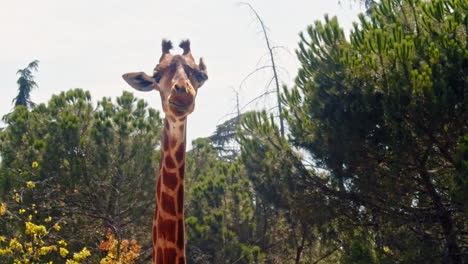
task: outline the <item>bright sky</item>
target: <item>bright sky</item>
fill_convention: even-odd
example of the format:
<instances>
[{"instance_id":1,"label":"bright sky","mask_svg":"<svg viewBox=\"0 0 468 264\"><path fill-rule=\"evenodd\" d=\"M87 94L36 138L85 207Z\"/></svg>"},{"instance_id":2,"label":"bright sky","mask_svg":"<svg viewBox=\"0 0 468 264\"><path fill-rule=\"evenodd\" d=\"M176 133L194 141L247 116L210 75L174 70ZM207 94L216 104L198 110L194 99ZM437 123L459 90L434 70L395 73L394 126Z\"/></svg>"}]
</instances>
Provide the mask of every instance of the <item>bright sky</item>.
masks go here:
<instances>
[{"instance_id":1,"label":"bright sky","mask_svg":"<svg viewBox=\"0 0 468 264\"><path fill-rule=\"evenodd\" d=\"M180 40L190 38L192 45L192 52L196 59L203 57L208 68L209 79L198 93L195 110L188 119L188 140L211 135L218 124L227 119L236 109L236 97L235 90L239 92L240 105L243 106L266 90L272 75L270 68L258 72L241 85L243 79L258 67L270 65L263 35L260 26L247 6L240 5L238 0L180 0L176 1L136 0L132 1L114 0L86 0L74 1L52 0L23 0L19 1L4 1L0 10L0 92L0 116L10 112L13 106L11 101L17 94L16 71L35 59L40 60L39 70L35 75L39 88L32 91L31 100L37 103L47 102L53 94L74 88L89 90L95 102L104 96L114 98L124 91L131 91L139 98L144 98L150 106L160 110L160 98L156 92L147 93L135 91L124 82L120 75L127 72L144 71L151 73L161 54L160 42L163 38L171 39L177 46ZM268 27L270 38L274 46L281 46L276 51L281 80L284 84L292 85L299 64L295 55L300 33L316 20L322 20L324 14L337 15L340 23L348 33L352 22L357 20L357 12L362 12L358 4L345 0L341 7L338 0L257 0L249 2L258 12ZM243 110L258 109L271 106L274 96L247 106ZM177 47L172 53L181 52Z\"/></svg>"}]
</instances>

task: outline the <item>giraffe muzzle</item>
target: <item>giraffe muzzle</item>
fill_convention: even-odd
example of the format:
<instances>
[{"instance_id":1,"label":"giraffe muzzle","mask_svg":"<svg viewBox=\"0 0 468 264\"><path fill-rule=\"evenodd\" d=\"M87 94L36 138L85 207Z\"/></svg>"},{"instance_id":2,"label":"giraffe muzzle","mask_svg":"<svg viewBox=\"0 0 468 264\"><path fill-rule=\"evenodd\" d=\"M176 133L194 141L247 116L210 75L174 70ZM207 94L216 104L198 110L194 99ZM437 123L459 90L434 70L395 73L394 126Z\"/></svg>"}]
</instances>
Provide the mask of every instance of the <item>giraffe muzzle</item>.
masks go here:
<instances>
[{"instance_id":1,"label":"giraffe muzzle","mask_svg":"<svg viewBox=\"0 0 468 264\"><path fill-rule=\"evenodd\" d=\"M174 102L170 101L169 100L169 105L172 107L176 108L178 110L183 111L187 111L189 108L189 106L185 105L178 104Z\"/></svg>"}]
</instances>

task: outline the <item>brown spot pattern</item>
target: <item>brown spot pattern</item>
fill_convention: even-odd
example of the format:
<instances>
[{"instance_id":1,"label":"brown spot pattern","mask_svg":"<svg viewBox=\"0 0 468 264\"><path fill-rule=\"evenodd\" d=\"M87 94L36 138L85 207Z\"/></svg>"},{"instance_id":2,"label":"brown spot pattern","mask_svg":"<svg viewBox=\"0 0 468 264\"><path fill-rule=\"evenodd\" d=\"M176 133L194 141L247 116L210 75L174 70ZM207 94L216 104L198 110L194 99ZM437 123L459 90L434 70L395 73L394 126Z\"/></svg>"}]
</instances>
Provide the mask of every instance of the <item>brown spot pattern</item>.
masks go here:
<instances>
[{"instance_id":1,"label":"brown spot pattern","mask_svg":"<svg viewBox=\"0 0 468 264\"><path fill-rule=\"evenodd\" d=\"M177 247L182 250L184 249L184 230L183 221L184 220L180 219L178 221L178 226L177 243Z\"/></svg>"},{"instance_id":2,"label":"brown spot pattern","mask_svg":"<svg viewBox=\"0 0 468 264\"><path fill-rule=\"evenodd\" d=\"M176 226L176 222L172 220L162 220L161 217L158 221L159 228L158 231L158 239L161 239L175 243L176 238L175 237Z\"/></svg>"},{"instance_id":3,"label":"brown spot pattern","mask_svg":"<svg viewBox=\"0 0 468 264\"><path fill-rule=\"evenodd\" d=\"M178 213L181 214L182 214L183 210L184 200L184 186L182 183L179 187L177 195Z\"/></svg>"},{"instance_id":4,"label":"brown spot pattern","mask_svg":"<svg viewBox=\"0 0 468 264\"><path fill-rule=\"evenodd\" d=\"M153 225L152 230L152 234L153 244L156 244L157 238L157 226L155 225Z\"/></svg>"},{"instance_id":5,"label":"brown spot pattern","mask_svg":"<svg viewBox=\"0 0 468 264\"><path fill-rule=\"evenodd\" d=\"M155 263L163 263L163 253L161 248L158 248L157 251L157 262Z\"/></svg>"},{"instance_id":6,"label":"brown spot pattern","mask_svg":"<svg viewBox=\"0 0 468 264\"><path fill-rule=\"evenodd\" d=\"M182 179L184 179L185 171L185 162L183 162L179 168L179 175L180 179L184 180Z\"/></svg>"},{"instance_id":7,"label":"brown spot pattern","mask_svg":"<svg viewBox=\"0 0 468 264\"><path fill-rule=\"evenodd\" d=\"M185 154L185 144L181 143L183 144L180 144L175 153L175 157L178 163L182 162L184 158Z\"/></svg>"},{"instance_id":8,"label":"brown spot pattern","mask_svg":"<svg viewBox=\"0 0 468 264\"><path fill-rule=\"evenodd\" d=\"M158 181L156 189L156 196L159 200L159 195L161 192L161 178L159 178Z\"/></svg>"},{"instance_id":9,"label":"brown spot pattern","mask_svg":"<svg viewBox=\"0 0 468 264\"><path fill-rule=\"evenodd\" d=\"M171 156L168 154L165 158L165 164L168 169L174 169L176 166Z\"/></svg>"},{"instance_id":10,"label":"brown spot pattern","mask_svg":"<svg viewBox=\"0 0 468 264\"><path fill-rule=\"evenodd\" d=\"M169 148L169 139L167 134L169 133L166 131L162 134L164 134L163 137L163 148L165 152L167 152Z\"/></svg>"},{"instance_id":11,"label":"brown spot pattern","mask_svg":"<svg viewBox=\"0 0 468 264\"><path fill-rule=\"evenodd\" d=\"M177 255L176 250L173 248L165 248L164 251L164 263L170 264L174 263L174 264L176 263L176 259Z\"/></svg>"},{"instance_id":12,"label":"brown spot pattern","mask_svg":"<svg viewBox=\"0 0 468 264\"><path fill-rule=\"evenodd\" d=\"M171 189L171 190L175 190L176 186L177 188L178 181L176 173L174 173L168 172L164 167L162 173L163 177L163 181L164 185Z\"/></svg>"},{"instance_id":13,"label":"brown spot pattern","mask_svg":"<svg viewBox=\"0 0 468 264\"><path fill-rule=\"evenodd\" d=\"M161 206L163 210L172 215L174 215L176 214L175 209L175 203L174 198L170 196L164 192L162 192L161 201Z\"/></svg>"}]
</instances>

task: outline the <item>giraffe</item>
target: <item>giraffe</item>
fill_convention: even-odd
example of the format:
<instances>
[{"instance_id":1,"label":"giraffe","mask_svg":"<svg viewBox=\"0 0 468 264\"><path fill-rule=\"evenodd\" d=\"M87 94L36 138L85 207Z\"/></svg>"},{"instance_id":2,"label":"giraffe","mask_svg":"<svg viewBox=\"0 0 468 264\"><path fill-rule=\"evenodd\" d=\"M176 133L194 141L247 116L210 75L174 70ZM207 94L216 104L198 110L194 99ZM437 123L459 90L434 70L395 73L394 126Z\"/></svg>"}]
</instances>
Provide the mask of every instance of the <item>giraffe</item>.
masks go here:
<instances>
[{"instance_id":1,"label":"giraffe","mask_svg":"<svg viewBox=\"0 0 468 264\"><path fill-rule=\"evenodd\" d=\"M162 55L151 76L143 72L126 73L122 77L129 85L139 91L149 91L156 90L160 93L163 111L165 115L161 154L161 159L156 188L156 207L152 226L153 248L152 264L186 264L185 249L184 198L184 185L187 117L194 109L195 98L198 90L208 78L206 66L201 58L197 66L191 53L189 40L182 41L178 46L184 50L182 55L173 55L169 52L173 47L170 41L162 40Z\"/></svg>"}]
</instances>

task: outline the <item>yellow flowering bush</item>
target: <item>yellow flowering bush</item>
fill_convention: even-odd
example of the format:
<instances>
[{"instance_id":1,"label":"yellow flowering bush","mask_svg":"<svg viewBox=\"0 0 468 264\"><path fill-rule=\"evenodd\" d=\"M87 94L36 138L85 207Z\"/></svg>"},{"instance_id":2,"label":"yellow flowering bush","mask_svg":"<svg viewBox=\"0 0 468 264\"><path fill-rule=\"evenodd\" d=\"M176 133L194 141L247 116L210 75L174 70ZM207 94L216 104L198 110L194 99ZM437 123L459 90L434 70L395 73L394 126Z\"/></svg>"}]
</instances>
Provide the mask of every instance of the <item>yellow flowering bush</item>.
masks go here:
<instances>
[{"instance_id":1,"label":"yellow flowering bush","mask_svg":"<svg viewBox=\"0 0 468 264\"><path fill-rule=\"evenodd\" d=\"M71 257L67 248L66 249L67 243L62 240L55 242L48 237L54 229L51 227L48 228L44 225L26 221L24 224L23 232L16 237L10 238L3 236L0 237L0 259L7 261L1 263L33 264L34 263L56 263L79 264L84 260L91 255L90 251L85 247L79 252L75 253ZM63 262L42 262L47 261L51 259L63 259Z\"/></svg>"},{"instance_id":2,"label":"yellow flowering bush","mask_svg":"<svg viewBox=\"0 0 468 264\"><path fill-rule=\"evenodd\" d=\"M76 242L73 250L65 240L60 239L60 232L67 223L64 220L63 212L54 214L54 217L48 215L49 210L46 203L37 201L33 203L34 199L29 198L36 189L36 183L29 181L23 181L23 188L14 189L9 197L9 201L0 201L0 225L10 226L11 230L0 236L0 264L6 263L19 264L82 264L89 263L112 264L134 264L138 257L141 249L136 240L129 240L125 239L120 241L116 239L114 234L109 230L106 236L106 240L100 243L99 248L104 253L100 256L96 255L91 256L91 250L85 247L80 250L76 248ZM37 167L33 162L33 167ZM100 231L95 232L102 234ZM74 193L78 193L77 189Z\"/></svg>"},{"instance_id":3,"label":"yellow flowering bush","mask_svg":"<svg viewBox=\"0 0 468 264\"><path fill-rule=\"evenodd\" d=\"M24 190L17 191L13 190L12 203L0 202L0 224L4 224L17 227L13 233L15 235L10 237L4 235L0 236L0 263L28 264L43 263L55 263L80 264L92 254L85 246L81 251L71 254L67 248L68 244L63 240L54 240L59 236L58 232L65 221L59 219L55 220L50 216L39 219L38 212L39 206L32 204L28 206L23 203L22 195L24 194ZM26 189L31 189L36 186L31 182L26 182Z\"/></svg>"}]
</instances>

